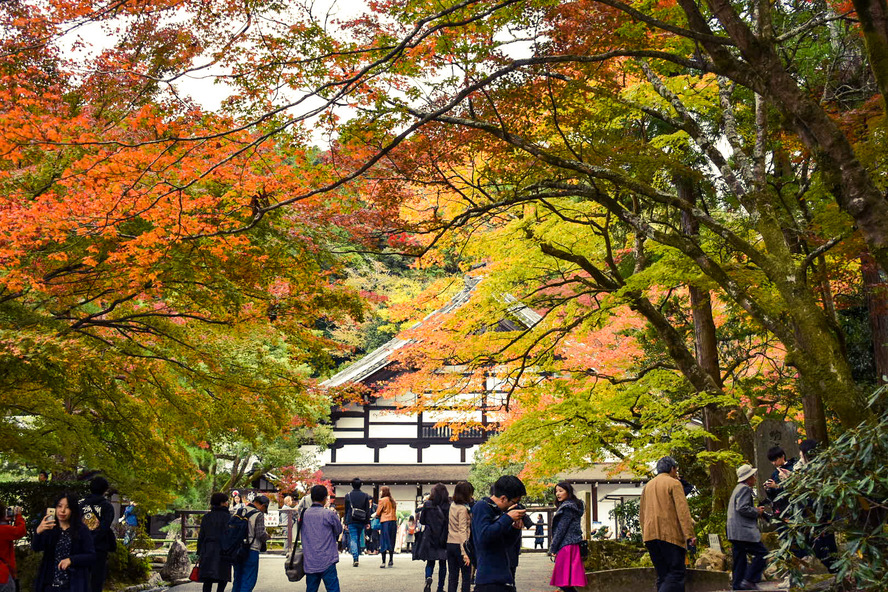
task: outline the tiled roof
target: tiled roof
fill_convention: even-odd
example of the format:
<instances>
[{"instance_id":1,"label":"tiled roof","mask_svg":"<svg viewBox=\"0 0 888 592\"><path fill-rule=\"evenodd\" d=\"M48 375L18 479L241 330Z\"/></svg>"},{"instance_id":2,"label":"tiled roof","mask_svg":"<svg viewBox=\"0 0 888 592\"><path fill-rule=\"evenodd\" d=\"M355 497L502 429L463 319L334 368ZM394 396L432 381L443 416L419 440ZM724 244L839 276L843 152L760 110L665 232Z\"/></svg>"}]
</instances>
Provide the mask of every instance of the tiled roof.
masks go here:
<instances>
[{"instance_id":1,"label":"tiled roof","mask_svg":"<svg viewBox=\"0 0 888 592\"><path fill-rule=\"evenodd\" d=\"M360 359L322 383L321 386L329 388L358 383L366 379L390 363L392 354L407 345L414 341L395 338ZM419 326L433 317L442 314L448 314L460 308L469 301L474 290L481 283L483 276L466 276L464 288L457 294L443 307L431 313L413 327ZM540 321L542 317L534 311L517 301L513 296L507 294L502 296L503 301L508 305L508 312L516 317L525 327L530 328Z\"/></svg>"}]
</instances>

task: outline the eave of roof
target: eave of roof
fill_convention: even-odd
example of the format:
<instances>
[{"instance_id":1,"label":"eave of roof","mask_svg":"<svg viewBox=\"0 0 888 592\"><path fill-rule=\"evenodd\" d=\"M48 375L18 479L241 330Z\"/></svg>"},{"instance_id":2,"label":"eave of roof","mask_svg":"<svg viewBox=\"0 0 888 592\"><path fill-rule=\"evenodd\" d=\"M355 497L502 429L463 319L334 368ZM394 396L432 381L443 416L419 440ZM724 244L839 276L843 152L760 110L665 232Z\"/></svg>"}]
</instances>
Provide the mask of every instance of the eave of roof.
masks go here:
<instances>
[{"instance_id":1,"label":"eave of roof","mask_svg":"<svg viewBox=\"0 0 888 592\"><path fill-rule=\"evenodd\" d=\"M391 363L392 353L415 341L411 339L406 340L396 337L350 365L327 380L321 383L320 387L331 388L349 384L360 383ZM429 314L411 328L419 327L425 322L436 316L453 312L468 303L472 294L483 279L483 276L464 276L464 288L441 308ZM504 294L501 298L508 305L508 312L528 328L532 327L542 319L540 315L522 304L509 294Z\"/></svg>"}]
</instances>

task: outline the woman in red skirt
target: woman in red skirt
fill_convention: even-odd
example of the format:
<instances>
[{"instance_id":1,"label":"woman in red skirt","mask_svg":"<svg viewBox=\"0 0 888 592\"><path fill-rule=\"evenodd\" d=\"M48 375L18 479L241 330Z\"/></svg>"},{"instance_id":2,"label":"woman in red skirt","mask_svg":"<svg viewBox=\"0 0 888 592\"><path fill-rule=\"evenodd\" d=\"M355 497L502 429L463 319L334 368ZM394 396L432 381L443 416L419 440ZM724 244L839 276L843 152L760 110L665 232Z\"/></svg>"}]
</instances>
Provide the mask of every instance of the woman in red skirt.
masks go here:
<instances>
[{"instance_id":1,"label":"woman in red skirt","mask_svg":"<svg viewBox=\"0 0 888 592\"><path fill-rule=\"evenodd\" d=\"M552 522L552 536L549 554L555 556L555 565L549 585L558 587L565 592L575 592L577 587L582 587L586 585L586 580L581 551L581 545L587 544L583 538L581 522L584 511L583 503L576 497L573 486L567 482L559 482L555 488L556 505L557 509Z\"/></svg>"}]
</instances>

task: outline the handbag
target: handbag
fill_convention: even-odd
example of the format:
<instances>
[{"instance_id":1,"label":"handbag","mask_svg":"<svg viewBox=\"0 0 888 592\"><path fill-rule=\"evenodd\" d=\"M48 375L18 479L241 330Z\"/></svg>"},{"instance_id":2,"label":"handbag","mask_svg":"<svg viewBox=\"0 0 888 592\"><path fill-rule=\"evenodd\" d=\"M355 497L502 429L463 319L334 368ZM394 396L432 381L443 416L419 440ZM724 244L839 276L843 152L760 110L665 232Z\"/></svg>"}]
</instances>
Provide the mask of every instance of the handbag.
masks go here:
<instances>
[{"instance_id":1,"label":"handbag","mask_svg":"<svg viewBox=\"0 0 888 592\"><path fill-rule=\"evenodd\" d=\"M189 575L189 580L193 582L200 582L200 577L199 562L194 565Z\"/></svg>"},{"instance_id":2,"label":"handbag","mask_svg":"<svg viewBox=\"0 0 888 592\"><path fill-rule=\"evenodd\" d=\"M351 492L346 496L349 501L350 505L351 517L351 521L365 522L367 518L367 511L363 508L359 508L355 507L352 501L348 496L354 492Z\"/></svg>"},{"instance_id":3,"label":"handbag","mask_svg":"<svg viewBox=\"0 0 888 592\"><path fill-rule=\"evenodd\" d=\"M288 553L284 564L285 574L289 582L298 582L305 576L304 565L304 553L298 546L305 509L300 512L297 527L297 532L296 537Z\"/></svg>"}]
</instances>

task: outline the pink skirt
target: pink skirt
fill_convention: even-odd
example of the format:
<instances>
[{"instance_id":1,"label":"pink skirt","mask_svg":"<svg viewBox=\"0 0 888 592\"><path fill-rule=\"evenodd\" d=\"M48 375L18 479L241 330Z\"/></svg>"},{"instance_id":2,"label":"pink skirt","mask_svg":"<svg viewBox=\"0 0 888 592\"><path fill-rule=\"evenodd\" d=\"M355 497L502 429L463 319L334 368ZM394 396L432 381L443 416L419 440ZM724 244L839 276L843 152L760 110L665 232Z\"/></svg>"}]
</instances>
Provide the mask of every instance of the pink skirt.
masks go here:
<instances>
[{"instance_id":1,"label":"pink skirt","mask_svg":"<svg viewBox=\"0 0 888 592\"><path fill-rule=\"evenodd\" d=\"M576 544L572 544L561 548L556 555L553 573L550 581L550 585L558 587L572 586L577 587L584 587L587 583L584 568L580 552L580 547Z\"/></svg>"}]
</instances>

